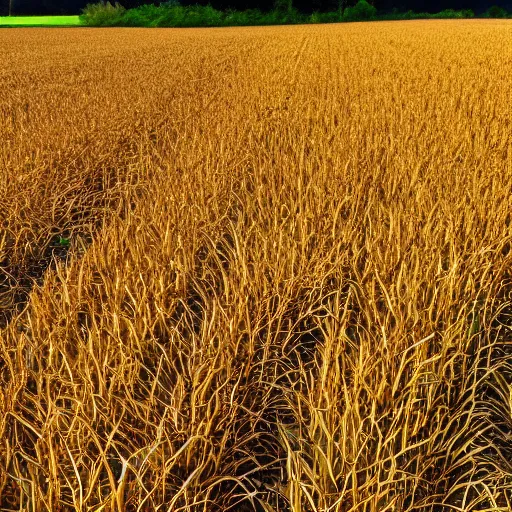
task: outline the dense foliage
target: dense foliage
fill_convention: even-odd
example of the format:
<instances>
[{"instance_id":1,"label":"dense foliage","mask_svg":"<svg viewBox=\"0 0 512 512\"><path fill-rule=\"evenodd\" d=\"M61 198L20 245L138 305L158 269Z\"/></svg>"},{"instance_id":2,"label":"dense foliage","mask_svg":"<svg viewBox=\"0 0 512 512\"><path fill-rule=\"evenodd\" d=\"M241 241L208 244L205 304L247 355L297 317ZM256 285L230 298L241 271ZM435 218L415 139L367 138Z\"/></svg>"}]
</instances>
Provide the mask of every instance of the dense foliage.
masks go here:
<instances>
[{"instance_id":1,"label":"dense foliage","mask_svg":"<svg viewBox=\"0 0 512 512\"><path fill-rule=\"evenodd\" d=\"M181 0L182 6L189 6L197 3L203 6L210 5L217 10L226 11L240 11L257 9L266 12L273 10L288 10L292 7L305 14L311 14L317 12L325 13L354 7L358 0ZM395 9L399 13L411 12L426 12L430 14L441 12L450 9L458 11L469 9L475 12L477 16L481 16L496 3L495 11L501 17L502 11L496 11L496 7L512 13L512 0L431 0L427 2L423 0L370 0L369 3L376 8L379 14L391 15ZM90 0L0 0L0 15L7 14L10 2L14 14L79 14ZM170 3L167 1L151 0L121 0L120 2L125 9L131 9L147 4L164 5Z\"/></svg>"},{"instance_id":2,"label":"dense foliage","mask_svg":"<svg viewBox=\"0 0 512 512\"><path fill-rule=\"evenodd\" d=\"M505 18L509 16L509 13L503 8L495 5L491 7L485 12L485 17L492 18Z\"/></svg>"},{"instance_id":3,"label":"dense foliage","mask_svg":"<svg viewBox=\"0 0 512 512\"><path fill-rule=\"evenodd\" d=\"M151 27L182 27L237 26L287 24L310 23L325 23L345 21L392 20L419 19L437 19L470 18L474 17L474 12L470 10L459 10L448 9L437 13L416 13L412 11L401 13L396 11L388 14L378 14L377 9L365 0L359 0L355 6L340 10L328 12L315 12L311 14L304 14L293 8L290 2L277 4L279 8L266 12L256 9L250 9L243 11L230 10L222 11L215 9L210 5L204 6L199 5L187 6L180 5L175 2L158 6L154 5L145 5L127 10L119 4L102 3L89 5L84 9L81 19L84 24L90 26L128 26ZM491 17L505 17L507 13L499 9L494 9L485 15Z\"/></svg>"}]
</instances>

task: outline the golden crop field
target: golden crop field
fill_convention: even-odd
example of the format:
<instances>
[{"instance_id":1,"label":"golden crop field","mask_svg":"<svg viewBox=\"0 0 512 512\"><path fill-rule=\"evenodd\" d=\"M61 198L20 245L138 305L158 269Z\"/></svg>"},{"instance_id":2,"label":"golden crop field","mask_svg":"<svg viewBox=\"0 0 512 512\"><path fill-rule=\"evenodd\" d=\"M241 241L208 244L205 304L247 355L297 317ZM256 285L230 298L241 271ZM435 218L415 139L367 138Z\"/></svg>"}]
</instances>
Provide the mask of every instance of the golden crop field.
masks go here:
<instances>
[{"instance_id":1,"label":"golden crop field","mask_svg":"<svg viewBox=\"0 0 512 512\"><path fill-rule=\"evenodd\" d=\"M232 29L15 29L0 33L0 511L207 512L433 512L512 511L512 133L511 116L512 22L508 20L455 20Z\"/></svg>"}]
</instances>

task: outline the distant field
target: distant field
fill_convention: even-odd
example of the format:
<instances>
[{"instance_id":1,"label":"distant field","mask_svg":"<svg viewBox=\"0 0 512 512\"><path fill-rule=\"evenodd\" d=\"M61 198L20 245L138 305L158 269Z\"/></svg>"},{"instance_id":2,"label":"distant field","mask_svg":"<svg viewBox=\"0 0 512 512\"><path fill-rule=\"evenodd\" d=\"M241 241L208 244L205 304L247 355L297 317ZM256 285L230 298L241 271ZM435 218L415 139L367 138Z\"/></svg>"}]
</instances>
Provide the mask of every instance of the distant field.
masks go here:
<instances>
[{"instance_id":1,"label":"distant field","mask_svg":"<svg viewBox=\"0 0 512 512\"><path fill-rule=\"evenodd\" d=\"M0 27L5 26L48 26L75 26L80 25L79 16L12 16L10 17L6 16L4 17L0 17Z\"/></svg>"},{"instance_id":2,"label":"distant field","mask_svg":"<svg viewBox=\"0 0 512 512\"><path fill-rule=\"evenodd\" d=\"M215 29L76 29L0 30L0 509L5 511L232 512L503 512L512 510L512 168L510 42L512 20L465 20Z\"/></svg>"}]
</instances>

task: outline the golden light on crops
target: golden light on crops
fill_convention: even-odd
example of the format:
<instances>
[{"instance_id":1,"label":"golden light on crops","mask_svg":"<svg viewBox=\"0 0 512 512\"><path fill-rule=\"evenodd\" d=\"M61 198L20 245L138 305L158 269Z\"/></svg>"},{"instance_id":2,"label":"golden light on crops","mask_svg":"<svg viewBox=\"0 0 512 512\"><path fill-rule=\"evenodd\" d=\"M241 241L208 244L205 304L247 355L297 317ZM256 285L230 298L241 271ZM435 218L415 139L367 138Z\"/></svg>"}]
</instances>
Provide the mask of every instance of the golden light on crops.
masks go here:
<instances>
[{"instance_id":1,"label":"golden light on crops","mask_svg":"<svg viewBox=\"0 0 512 512\"><path fill-rule=\"evenodd\" d=\"M512 185L510 105L510 20L458 20L229 29L22 29L0 32L0 447L0 510L40 511L203 511L314 512L501 511L512 510L511 321L511 229Z\"/></svg>"}]
</instances>

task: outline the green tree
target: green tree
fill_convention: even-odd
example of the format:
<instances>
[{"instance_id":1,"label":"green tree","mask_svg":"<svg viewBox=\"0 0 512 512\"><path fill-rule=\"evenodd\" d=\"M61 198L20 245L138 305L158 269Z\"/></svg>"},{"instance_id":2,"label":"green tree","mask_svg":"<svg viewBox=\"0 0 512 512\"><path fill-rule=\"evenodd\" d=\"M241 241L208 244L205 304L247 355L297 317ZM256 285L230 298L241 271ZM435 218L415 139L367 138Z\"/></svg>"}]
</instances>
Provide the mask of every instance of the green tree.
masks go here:
<instances>
[{"instance_id":1,"label":"green tree","mask_svg":"<svg viewBox=\"0 0 512 512\"><path fill-rule=\"evenodd\" d=\"M373 5L369 4L366 0L359 0L355 6L346 8L344 14L343 19L347 21L364 21L369 20L375 18L377 13L377 9Z\"/></svg>"},{"instance_id":2,"label":"green tree","mask_svg":"<svg viewBox=\"0 0 512 512\"><path fill-rule=\"evenodd\" d=\"M347 9L348 0L338 0L338 8L340 15L340 19L342 19L344 15L345 11L346 7Z\"/></svg>"},{"instance_id":3,"label":"green tree","mask_svg":"<svg viewBox=\"0 0 512 512\"><path fill-rule=\"evenodd\" d=\"M282 13L288 13L292 11L293 9L293 0L274 0L274 9L279 12Z\"/></svg>"},{"instance_id":4,"label":"green tree","mask_svg":"<svg viewBox=\"0 0 512 512\"><path fill-rule=\"evenodd\" d=\"M485 16L489 18L506 18L507 16L507 11L501 7L495 5L493 6L492 6L486 11Z\"/></svg>"}]
</instances>

